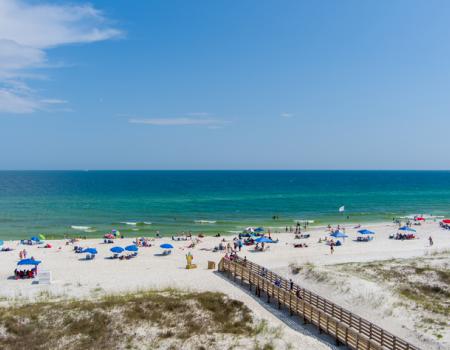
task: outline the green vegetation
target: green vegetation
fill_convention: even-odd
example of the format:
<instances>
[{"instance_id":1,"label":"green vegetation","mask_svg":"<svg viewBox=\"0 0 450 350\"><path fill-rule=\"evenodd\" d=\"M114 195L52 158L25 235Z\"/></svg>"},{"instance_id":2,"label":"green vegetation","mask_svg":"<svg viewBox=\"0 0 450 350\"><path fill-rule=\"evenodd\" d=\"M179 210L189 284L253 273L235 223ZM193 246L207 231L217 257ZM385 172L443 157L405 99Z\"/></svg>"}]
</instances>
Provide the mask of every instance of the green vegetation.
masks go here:
<instances>
[{"instance_id":1,"label":"green vegetation","mask_svg":"<svg viewBox=\"0 0 450 350\"><path fill-rule=\"evenodd\" d=\"M5 350L14 349L111 349L124 348L133 349L137 348L148 349L161 347L168 348L182 348L186 341L192 344L191 348L214 348L215 341L229 337L235 339L252 337L267 329L267 324L255 324L250 310L241 302L230 299L223 294L210 292L200 293L188 293L170 290L115 296L107 296L94 300L46 301L0 308L0 348Z\"/></svg>"}]
</instances>

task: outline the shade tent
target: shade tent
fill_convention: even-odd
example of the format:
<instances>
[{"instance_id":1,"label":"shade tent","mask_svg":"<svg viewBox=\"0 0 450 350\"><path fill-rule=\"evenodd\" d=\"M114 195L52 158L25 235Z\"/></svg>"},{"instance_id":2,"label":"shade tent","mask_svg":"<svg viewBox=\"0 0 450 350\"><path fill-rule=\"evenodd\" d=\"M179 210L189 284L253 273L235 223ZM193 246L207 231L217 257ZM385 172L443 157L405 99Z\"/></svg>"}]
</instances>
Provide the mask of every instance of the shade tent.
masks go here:
<instances>
[{"instance_id":1,"label":"shade tent","mask_svg":"<svg viewBox=\"0 0 450 350\"><path fill-rule=\"evenodd\" d=\"M175 248L170 244L166 243L163 244L162 245L161 243L160 248L167 249L171 249Z\"/></svg>"},{"instance_id":2,"label":"shade tent","mask_svg":"<svg viewBox=\"0 0 450 350\"><path fill-rule=\"evenodd\" d=\"M402 226L404 227L400 227L399 230L402 231L407 231L416 232L416 230L411 228L407 226Z\"/></svg>"},{"instance_id":3,"label":"shade tent","mask_svg":"<svg viewBox=\"0 0 450 350\"><path fill-rule=\"evenodd\" d=\"M333 232L333 233L329 235L336 238L344 238L349 237L344 233L339 231L335 231L337 232Z\"/></svg>"},{"instance_id":4,"label":"shade tent","mask_svg":"<svg viewBox=\"0 0 450 350\"><path fill-rule=\"evenodd\" d=\"M87 248L83 250L82 251L81 253L95 254L94 255L98 253L97 250L98 249L92 248Z\"/></svg>"},{"instance_id":5,"label":"shade tent","mask_svg":"<svg viewBox=\"0 0 450 350\"><path fill-rule=\"evenodd\" d=\"M375 234L375 232L365 229L360 230L358 232L359 234L366 235Z\"/></svg>"},{"instance_id":6,"label":"shade tent","mask_svg":"<svg viewBox=\"0 0 450 350\"><path fill-rule=\"evenodd\" d=\"M111 252L116 253L122 253L124 250L124 248L117 246L116 247L112 247L110 250Z\"/></svg>"},{"instance_id":7,"label":"shade tent","mask_svg":"<svg viewBox=\"0 0 450 350\"><path fill-rule=\"evenodd\" d=\"M258 243L273 243L275 242L271 239L266 237L260 237L256 239L255 242Z\"/></svg>"},{"instance_id":8,"label":"shade tent","mask_svg":"<svg viewBox=\"0 0 450 350\"><path fill-rule=\"evenodd\" d=\"M42 262L38 260L28 259L23 259L19 261L17 265L32 265L36 266L40 264Z\"/></svg>"},{"instance_id":9,"label":"shade tent","mask_svg":"<svg viewBox=\"0 0 450 350\"><path fill-rule=\"evenodd\" d=\"M135 245L130 245L124 248L126 249L124 250L132 252L136 252L138 251L138 247Z\"/></svg>"}]
</instances>

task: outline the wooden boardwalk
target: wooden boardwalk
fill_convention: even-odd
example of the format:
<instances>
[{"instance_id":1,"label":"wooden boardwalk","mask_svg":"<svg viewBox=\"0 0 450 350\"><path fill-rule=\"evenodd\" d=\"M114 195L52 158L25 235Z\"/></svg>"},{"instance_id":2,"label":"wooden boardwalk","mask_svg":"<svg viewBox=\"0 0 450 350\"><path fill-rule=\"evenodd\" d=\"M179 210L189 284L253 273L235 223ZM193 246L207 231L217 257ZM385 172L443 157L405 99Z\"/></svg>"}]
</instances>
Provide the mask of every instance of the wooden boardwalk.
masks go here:
<instances>
[{"instance_id":1,"label":"wooden boardwalk","mask_svg":"<svg viewBox=\"0 0 450 350\"><path fill-rule=\"evenodd\" d=\"M228 277L249 285L250 290L254 290L256 295L260 297L262 291L270 302L271 298L278 303L279 308L284 307L288 309L291 315L299 315L305 323L310 323L318 327L319 331L331 335L337 343L345 345L351 349L372 350L384 349L391 350L417 350L420 349L386 331L380 327L350 312L330 301L295 284L291 286L289 281L257 264L241 259L229 260L223 258L219 264L219 271L225 273Z\"/></svg>"}]
</instances>

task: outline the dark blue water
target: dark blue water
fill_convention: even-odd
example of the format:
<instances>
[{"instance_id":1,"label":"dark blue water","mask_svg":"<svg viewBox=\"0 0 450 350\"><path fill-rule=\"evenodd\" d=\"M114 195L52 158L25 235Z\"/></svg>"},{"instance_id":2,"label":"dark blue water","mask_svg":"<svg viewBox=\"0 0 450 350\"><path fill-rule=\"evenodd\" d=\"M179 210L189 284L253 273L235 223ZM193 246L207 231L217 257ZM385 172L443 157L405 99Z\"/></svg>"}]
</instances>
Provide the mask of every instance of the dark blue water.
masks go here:
<instances>
[{"instance_id":1,"label":"dark blue water","mask_svg":"<svg viewBox=\"0 0 450 350\"><path fill-rule=\"evenodd\" d=\"M9 171L0 173L0 238L17 238L43 232L49 235L78 234L97 236L115 228L132 235L152 234L157 230L167 234L183 231L221 232L238 230L251 225L281 226L292 223L296 219L310 219L321 225L349 220L353 222L391 220L392 217L419 213L438 215L450 215L450 172L424 171L91 171L87 172L73 171L28 171L24 172ZM89 233L72 229L71 225L92 227ZM216 224L196 224L194 220L216 220ZM345 216L339 213L338 209L343 204L346 208ZM142 223L135 226L122 222ZM271 219L275 214L279 220Z\"/></svg>"}]
</instances>

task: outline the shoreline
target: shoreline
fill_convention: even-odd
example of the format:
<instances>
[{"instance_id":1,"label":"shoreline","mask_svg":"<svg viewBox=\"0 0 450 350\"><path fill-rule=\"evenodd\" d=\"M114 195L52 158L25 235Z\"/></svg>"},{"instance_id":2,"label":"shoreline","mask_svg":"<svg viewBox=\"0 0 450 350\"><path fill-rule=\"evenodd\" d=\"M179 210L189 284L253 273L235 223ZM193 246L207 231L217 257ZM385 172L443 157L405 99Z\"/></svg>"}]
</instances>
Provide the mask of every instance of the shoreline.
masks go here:
<instances>
[{"instance_id":1,"label":"shoreline","mask_svg":"<svg viewBox=\"0 0 450 350\"><path fill-rule=\"evenodd\" d=\"M287 333L297 338L300 331L290 329L284 325L284 321L262 306L250 295L230 283L212 270L207 269L208 261L213 261L217 264L224 253L211 251L224 239L232 243L232 235L218 237L206 236L193 248L189 248L191 241L172 241L170 237L151 240L152 247L139 248L138 257L128 260L110 259L110 248L117 245L123 247L132 243L131 237L115 240L115 244L104 244L103 239L91 238L77 242L78 246L96 248L99 252L94 260L86 261L83 254L74 254L73 245L66 245L66 240L50 240L53 247L48 249L31 246L19 245L17 240L5 242L5 246L9 245L16 250L9 252L0 252L0 297L3 305L23 301L38 301L41 297L54 298L84 298L91 299L103 295L133 292L143 290L172 288L191 291L218 291L243 302L251 308L257 317L268 320L271 326L287 328ZM286 277L296 279L289 268L293 264L304 266L311 264L325 268L340 264L419 258L425 255L433 256L439 252L450 253L450 232L439 228L437 223L429 222L416 227L417 239L404 241L388 239L389 235L397 231L397 225L385 222L376 224L366 224L361 227L375 231L374 240L369 242L355 242L357 234L352 224L345 225L348 237L341 247L336 247L334 254L330 254L330 248L324 243L318 243L318 238L328 236L324 226L315 226L306 231L312 235L308 239L294 239L294 233L273 233L272 237L280 242L270 245L270 249L265 252L254 252L252 247L245 246L239 255L277 272ZM39 270L51 271L53 283L49 285L33 284L34 280L19 280L11 279L18 258L19 250L26 248L28 255L42 261ZM365 317L376 323L385 323L389 329L394 329L399 336L414 337L415 331L408 322L404 323L404 318L397 319L393 316L377 315L375 309ZM365 288L355 282L356 276L345 272L341 285L351 284L354 293L366 293ZM170 243L175 247L169 256L160 256L162 243ZM186 271L186 256L189 252L194 256L193 263L198 265L196 269ZM336 297L329 288L319 289L324 297ZM307 243L309 248L294 248L293 243ZM396 304L394 297L388 295L386 301ZM434 245L430 247L428 241L429 235L433 236ZM450 331L443 336L446 342L450 341ZM408 316L412 319L418 317L413 313ZM365 300L355 296L355 301ZM307 283L298 279L300 285ZM312 346L311 349L321 348ZM309 280L308 285L314 283Z\"/></svg>"}]
</instances>

